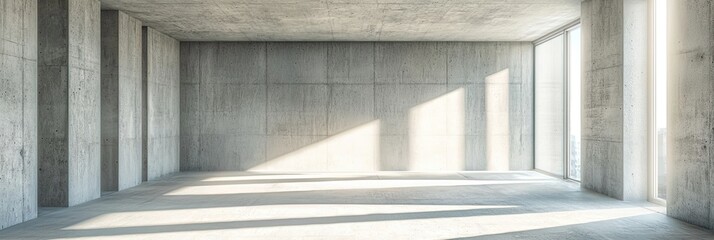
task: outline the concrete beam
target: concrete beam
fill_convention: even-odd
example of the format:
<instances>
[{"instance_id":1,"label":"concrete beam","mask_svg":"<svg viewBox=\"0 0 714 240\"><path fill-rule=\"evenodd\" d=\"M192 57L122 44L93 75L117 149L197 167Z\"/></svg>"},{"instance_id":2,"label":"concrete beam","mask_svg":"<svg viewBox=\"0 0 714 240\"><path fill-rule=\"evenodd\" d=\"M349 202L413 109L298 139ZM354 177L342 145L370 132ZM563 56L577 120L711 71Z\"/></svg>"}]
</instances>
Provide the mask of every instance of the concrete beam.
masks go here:
<instances>
[{"instance_id":1,"label":"concrete beam","mask_svg":"<svg viewBox=\"0 0 714 240\"><path fill-rule=\"evenodd\" d=\"M58 1L38 1L38 50L38 113L39 205L47 207L64 207L76 205L100 197L100 100L100 3L96 0L62 0Z\"/></svg>"},{"instance_id":2,"label":"concrete beam","mask_svg":"<svg viewBox=\"0 0 714 240\"><path fill-rule=\"evenodd\" d=\"M559 27L576 20L580 13L580 0L516 0L500 1L490 0L468 1L355 1L333 0L309 1L202 1L196 0L172 1L102 0L105 9L121 10L143 21L147 25L182 41L532 41Z\"/></svg>"}]
</instances>

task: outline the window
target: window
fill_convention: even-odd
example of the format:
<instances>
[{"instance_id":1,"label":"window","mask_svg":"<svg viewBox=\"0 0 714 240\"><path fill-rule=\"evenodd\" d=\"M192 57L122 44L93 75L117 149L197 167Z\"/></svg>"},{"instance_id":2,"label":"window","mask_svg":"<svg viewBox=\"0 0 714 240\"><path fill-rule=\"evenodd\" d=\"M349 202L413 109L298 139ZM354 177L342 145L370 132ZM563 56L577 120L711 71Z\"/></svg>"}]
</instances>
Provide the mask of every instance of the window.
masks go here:
<instances>
[{"instance_id":1,"label":"window","mask_svg":"<svg viewBox=\"0 0 714 240\"><path fill-rule=\"evenodd\" d=\"M567 76L568 94L568 122L568 147L567 178L580 181L581 161L581 73L582 62L581 55L581 31L579 25L567 31L568 42L567 51L568 72Z\"/></svg>"},{"instance_id":2,"label":"window","mask_svg":"<svg viewBox=\"0 0 714 240\"><path fill-rule=\"evenodd\" d=\"M581 33L579 24L575 22L548 36L542 40L536 42L535 53L535 165L538 170L573 180L580 180L581 110Z\"/></svg>"},{"instance_id":3,"label":"window","mask_svg":"<svg viewBox=\"0 0 714 240\"><path fill-rule=\"evenodd\" d=\"M653 139L653 149L651 169L652 171L650 198L655 202L664 204L667 196L666 187L666 147L667 125L667 30L666 26L667 14L667 0L655 0L654 13L654 49L653 104L653 126L651 135Z\"/></svg>"},{"instance_id":4,"label":"window","mask_svg":"<svg viewBox=\"0 0 714 240\"><path fill-rule=\"evenodd\" d=\"M535 164L536 169L558 176L563 176L564 171L565 149L564 135L565 131L565 109L564 96L565 92L564 79L565 68L564 49L565 38L562 34L540 44L535 47Z\"/></svg>"}]
</instances>

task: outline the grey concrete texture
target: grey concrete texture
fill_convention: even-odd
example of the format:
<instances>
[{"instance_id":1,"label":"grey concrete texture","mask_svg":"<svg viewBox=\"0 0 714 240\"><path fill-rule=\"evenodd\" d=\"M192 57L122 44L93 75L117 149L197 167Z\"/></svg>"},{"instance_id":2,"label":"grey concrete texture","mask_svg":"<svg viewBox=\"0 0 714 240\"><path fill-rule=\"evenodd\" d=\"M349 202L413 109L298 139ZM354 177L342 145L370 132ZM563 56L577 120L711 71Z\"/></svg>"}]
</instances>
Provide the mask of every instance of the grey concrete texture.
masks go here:
<instances>
[{"instance_id":1,"label":"grey concrete texture","mask_svg":"<svg viewBox=\"0 0 714 240\"><path fill-rule=\"evenodd\" d=\"M144 28L143 33L144 55L144 71L143 82L146 102L145 107L145 117L143 121L146 131L144 147L144 168L146 180L152 180L179 171L180 137L180 116L180 79L180 43L176 40L151 28Z\"/></svg>"},{"instance_id":2,"label":"grey concrete texture","mask_svg":"<svg viewBox=\"0 0 714 240\"><path fill-rule=\"evenodd\" d=\"M501 173L479 172L420 173L392 172L366 173L295 173L193 172L178 174L110 195L82 206L55 211L42 216L36 220L15 226L0 232L0 239L169 239L432 239L522 239L545 240L559 239L598 240L629 239L713 239L714 232L670 218L659 212L661 208L624 202L582 189L575 183L561 180L533 172L505 172Z\"/></svg>"},{"instance_id":3,"label":"grey concrete texture","mask_svg":"<svg viewBox=\"0 0 714 240\"><path fill-rule=\"evenodd\" d=\"M366 42L268 42L182 42L181 50L181 169L186 171L231 170L344 171L407 170L487 170L488 148L501 144L507 154L497 159L511 170L529 170L533 168L532 137L533 48L530 43L516 42L482 43L452 42L414 42L410 43ZM488 115L507 117L502 127L508 132L488 132ZM504 70L509 70L502 82L490 82L486 79ZM499 110L487 109L487 101L507 104Z\"/></svg>"},{"instance_id":4,"label":"grey concrete texture","mask_svg":"<svg viewBox=\"0 0 714 240\"><path fill-rule=\"evenodd\" d=\"M559 27L576 20L580 15L580 0L474 0L384 1L306 0L298 1L254 1L232 0L209 1L201 0L164 1L102 0L104 9L121 10L139 19L147 25L182 41L455 41L532 41Z\"/></svg>"},{"instance_id":5,"label":"grey concrete texture","mask_svg":"<svg viewBox=\"0 0 714 240\"><path fill-rule=\"evenodd\" d=\"M39 165L38 178L39 206L73 206L100 197L101 145L100 125L101 115L100 44L100 2L95 0L66 0L64 1L39 1L38 6L38 49L39 53L38 72L38 160Z\"/></svg>"},{"instance_id":6,"label":"grey concrete texture","mask_svg":"<svg viewBox=\"0 0 714 240\"><path fill-rule=\"evenodd\" d=\"M68 22L67 10L69 1L43 1L38 3L38 109L38 206L66 206L68 189L67 182L68 166L67 162L68 112L67 98L68 92L68 63L67 48L68 34L65 26Z\"/></svg>"},{"instance_id":7,"label":"grey concrete texture","mask_svg":"<svg viewBox=\"0 0 714 240\"><path fill-rule=\"evenodd\" d=\"M101 124L101 136L102 140L101 151L101 180L102 192L113 191L118 191L118 165L119 161L118 157L119 153L118 144L119 126L119 102L120 96L118 67L119 53L119 11L102 11L101 14Z\"/></svg>"},{"instance_id":8,"label":"grey concrete texture","mask_svg":"<svg viewBox=\"0 0 714 240\"><path fill-rule=\"evenodd\" d=\"M142 87L142 27L141 22L119 11L102 11L101 15L102 33L102 123L102 191L116 191L139 185L142 181L142 137L141 133Z\"/></svg>"},{"instance_id":9,"label":"grey concrete texture","mask_svg":"<svg viewBox=\"0 0 714 240\"><path fill-rule=\"evenodd\" d=\"M712 127L714 107L714 57L712 20L714 20L714 4L710 1L668 1L668 62L667 157L667 215L701 226L714 229L714 212L712 211L714 195L714 188L712 151L714 138Z\"/></svg>"},{"instance_id":10,"label":"grey concrete texture","mask_svg":"<svg viewBox=\"0 0 714 240\"><path fill-rule=\"evenodd\" d=\"M0 5L0 87L0 132L0 220L0 229L36 218L38 209L37 204L37 91L37 0L5 0Z\"/></svg>"},{"instance_id":11,"label":"grey concrete texture","mask_svg":"<svg viewBox=\"0 0 714 240\"><path fill-rule=\"evenodd\" d=\"M613 3L602 1L582 1L582 8L583 69L582 144L582 187L622 200L647 200L648 183L648 130L647 126L648 118L648 47L648 3L643 0L626 0Z\"/></svg>"}]
</instances>

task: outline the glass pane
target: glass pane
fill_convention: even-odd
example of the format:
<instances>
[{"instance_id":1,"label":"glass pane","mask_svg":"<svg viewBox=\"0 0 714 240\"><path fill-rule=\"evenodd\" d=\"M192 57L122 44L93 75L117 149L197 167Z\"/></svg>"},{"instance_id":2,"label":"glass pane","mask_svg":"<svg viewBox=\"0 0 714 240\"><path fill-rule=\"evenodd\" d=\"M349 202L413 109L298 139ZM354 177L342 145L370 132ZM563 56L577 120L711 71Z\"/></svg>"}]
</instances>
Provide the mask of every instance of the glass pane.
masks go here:
<instances>
[{"instance_id":1,"label":"glass pane","mask_svg":"<svg viewBox=\"0 0 714 240\"><path fill-rule=\"evenodd\" d=\"M581 164L581 78L581 31L579 27L568 32L568 62L569 100L569 160L568 177L575 180L580 180Z\"/></svg>"},{"instance_id":2,"label":"glass pane","mask_svg":"<svg viewBox=\"0 0 714 240\"><path fill-rule=\"evenodd\" d=\"M656 198L666 199L666 145L667 123L667 87L667 55L666 57L667 48L666 35L667 37L666 24L666 0L657 0L655 8L656 13L655 26L655 123L656 145L656 162L655 166L656 172Z\"/></svg>"},{"instance_id":3,"label":"glass pane","mask_svg":"<svg viewBox=\"0 0 714 240\"><path fill-rule=\"evenodd\" d=\"M535 163L536 169L540 170L561 176L563 175L564 151L564 54L564 37L561 35L535 47Z\"/></svg>"}]
</instances>

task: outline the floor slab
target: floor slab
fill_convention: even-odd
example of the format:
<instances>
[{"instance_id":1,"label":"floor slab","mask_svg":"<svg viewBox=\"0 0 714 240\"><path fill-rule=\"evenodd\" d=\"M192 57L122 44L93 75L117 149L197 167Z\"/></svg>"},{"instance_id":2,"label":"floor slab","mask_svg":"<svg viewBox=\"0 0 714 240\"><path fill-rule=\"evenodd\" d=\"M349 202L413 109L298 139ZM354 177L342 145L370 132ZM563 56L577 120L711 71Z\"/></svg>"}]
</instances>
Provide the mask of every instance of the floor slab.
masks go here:
<instances>
[{"instance_id":1,"label":"floor slab","mask_svg":"<svg viewBox=\"0 0 714 240\"><path fill-rule=\"evenodd\" d=\"M714 239L713 232L667 217L651 207L619 201L581 189L577 183L565 181L534 172L470 172L448 173L386 172L374 173L257 173L235 172L203 172L199 173L181 173L106 196L100 199L75 207L45 212L37 219L0 231L0 239L51 239L55 238L112 239L479 239Z\"/></svg>"}]
</instances>

